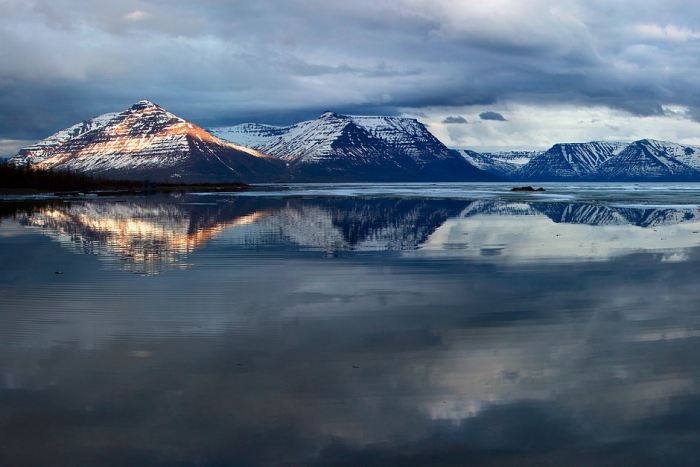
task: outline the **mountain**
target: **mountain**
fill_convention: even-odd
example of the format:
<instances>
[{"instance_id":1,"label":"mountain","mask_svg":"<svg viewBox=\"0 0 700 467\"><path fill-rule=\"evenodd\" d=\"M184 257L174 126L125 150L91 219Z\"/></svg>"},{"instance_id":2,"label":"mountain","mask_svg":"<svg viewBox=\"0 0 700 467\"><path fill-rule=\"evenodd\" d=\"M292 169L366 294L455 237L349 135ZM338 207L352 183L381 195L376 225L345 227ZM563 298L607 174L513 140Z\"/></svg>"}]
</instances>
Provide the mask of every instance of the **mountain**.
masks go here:
<instances>
[{"instance_id":1,"label":"mountain","mask_svg":"<svg viewBox=\"0 0 700 467\"><path fill-rule=\"evenodd\" d=\"M621 151L601 164L598 170L598 178L613 181L687 181L700 180L700 148L692 146L685 146L674 143L645 139L629 144Z\"/></svg>"},{"instance_id":2,"label":"mountain","mask_svg":"<svg viewBox=\"0 0 700 467\"><path fill-rule=\"evenodd\" d=\"M537 151L513 151L489 153L479 153L471 150L463 149L457 150L459 155L478 168L492 174L508 178L525 164L529 163L531 159L539 154Z\"/></svg>"},{"instance_id":3,"label":"mountain","mask_svg":"<svg viewBox=\"0 0 700 467\"><path fill-rule=\"evenodd\" d=\"M287 170L284 162L255 150L228 142L213 136L197 126L169 112L149 101L143 99L124 112L107 114L85 121L59 132L36 144L20 151L10 162L21 164L29 164L44 168L67 170L112 178L165 180L175 182L221 182L236 181L257 182L282 180L286 178Z\"/></svg>"},{"instance_id":4,"label":"mountain","mask_svg":"<svg viewBox=\"0 0 700 467\"><path fill-rule=\"evenodd\" d=\"M257 124L247 124L230 127L209 129L211 133L237 144L246 144L263 153L278 157L288 163L293 181L480 181L495 180L499 178L475 167L439 141L418 120L398 117L362 117L341 115L333 112L325 112L319 118L286 127L274 127Z\"/></svg>"},{"instance_id":5,"label":"mountain","mask_svg":"<svg viewBox=\"0 0 700 467\"><path fill-rule=\"evenodd\" d=\"M246 123L230 127L223 127L207 129L210 133L220 138L230 142L235 142L247 147L252 147L266 142L272 138L282 135L288 132L291 127L278 127L269 125L254 123Z\"/></svg>"},{"instance_id":6,"label":"mountain","mask_svg":"<svg viewBox=\"0 0 700 467\"><path fill-rule=\"evenodd\" d=\"M546 151L526 153L479 153L467 150L457 150L465 159L484 171L516 181L700 181L700 146L692 146L669 142L645 139L629 143L597 141L585 143L562 143L556 144Z\"/></svg>"},{"instance_id":7,"label":"mountain","mask_svg":"<svg viewBox=\"0 0 700 467\"><path fill-rule=\"evenodd\" d=\"M317 119L282 127L252 123L205 130L144 99L123 112L106 114L76 124L22 150L11 159L11 163L78 172L103 177L192 183L197 182L383 182L496 181L505 179L523 181L700 181L700 147L646 139L628 143L594 141L586 143L560 143L543 152L521 151L485 153L449 149L415 119L377 116L348 116L326 111Z\"/></svg>"},{"instance_id":8,"label":"mountain","mask_svg":"<svg viewBox=\"0 0 700 467\"><path fill-rule=\"evenodd\" d=\"M520 180L545 181L580 180L597 178L598 168L606 161L628 146L624 143L594 142L587 143L566 143L556 144L549 149L532 158L529 162L513 173L512 178Z\"/></svg>"},{"instance_id":9,"label":"mountain","mask_svg":"<svg viewBox=\"0 0 700 467\"><path fill-rule=\"evenodd\" d=\"M11 159L15 162L19 162L28 163L32 165L39 163L51 156L52 152L71 139L78 137L86 133L106 125L117 117L120 113L116 112L101 115L92 119L81 122L66 129L62 130L35 144L19 151L18 155Z\"/></svg>"}]
</instances>

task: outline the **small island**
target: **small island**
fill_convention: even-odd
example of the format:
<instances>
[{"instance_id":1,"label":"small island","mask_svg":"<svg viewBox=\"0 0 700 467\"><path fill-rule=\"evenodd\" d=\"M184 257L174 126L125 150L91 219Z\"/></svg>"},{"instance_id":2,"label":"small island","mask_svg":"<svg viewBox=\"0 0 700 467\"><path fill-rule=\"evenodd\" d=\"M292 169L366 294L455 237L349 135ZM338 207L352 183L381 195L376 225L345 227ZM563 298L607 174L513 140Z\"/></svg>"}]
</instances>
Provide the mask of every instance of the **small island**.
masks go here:
<instances>
[{"instance_id":1,"label":"small island","mask_svg":"<svg viewBox=\"0 0 700 467\"><path fill-rule=\"evenodd\" d=\"M542 192L547 191L542 187L536 189L531 186L524 186L522 187L515 187L510 190L510 191L515 192Z\"/></svg>"}]
</instances>

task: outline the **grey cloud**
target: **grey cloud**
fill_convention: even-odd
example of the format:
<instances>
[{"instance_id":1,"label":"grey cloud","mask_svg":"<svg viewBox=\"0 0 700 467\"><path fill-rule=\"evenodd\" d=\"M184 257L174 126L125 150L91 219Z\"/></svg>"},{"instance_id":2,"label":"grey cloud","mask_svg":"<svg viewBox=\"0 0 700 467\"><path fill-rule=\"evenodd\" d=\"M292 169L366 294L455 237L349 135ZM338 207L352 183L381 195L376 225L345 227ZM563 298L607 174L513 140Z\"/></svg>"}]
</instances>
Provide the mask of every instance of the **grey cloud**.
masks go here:
<instances>
[{"instance_id":1,"label":"grey cloud","mask_svg":"<svg viewBox=\"0 0 700 467\"><path fill-rule=\"evenodd\" d=\"M219 0L203 3L176 0L172 2L60 0L30 4L13 0L4 3L0 27L0 101L4 105L0 121L0 139L37 139L102 111L119 111L138 99L149 98L203 126L264 119L269 123L292 123L330 109L346 113L400 114L402 110L444 106L485 106L504 101L547 105L605 106L641 116L664 116L663 106L681 105L690 109L686 117L673 114L672 118L694 118L700 110L700 100L693 77L700 73L700 59L696 58L695 39L699 30L691 19L700 15L700 6L652 1L620 7L604 2L569 1L565 6L537 0L503 14L493 15L493 7L474 9L471 5L431 0L404 3L293 1L226 2Z\"/></svg>"},{"instance_id":2,"label":"grey cloud","mask_svg":"<svg viewBox=\"0 0 700 467\"><path fill-rule=\"evenodd\" d=\"M11 157L15 155L20 149L29 145L33 143L33 140L16 140L0 139L0 159L6 159Z\"/></svg>"},{"instance_id":3,"label":"grey cloud","mask_svg":"<svg viewBox=\"0 0 700 467\"><path fill-rule=\"evenodd\" d=\"M469 122L464 118L465 117L460 116L447 116L442 122L442 123L447 124L465 124Z\"/></svg>"},{"instance_id":4,"label":"grey cloud","mask_svg":"<svg viewBox=\"0 0 700 467\"><path fill-rule=\"evenodd\" d=\"M487 111L479 114L479 116L482 120L497 121L508 121L500 113L492 111Z\"/></svg>"}]
</instances>

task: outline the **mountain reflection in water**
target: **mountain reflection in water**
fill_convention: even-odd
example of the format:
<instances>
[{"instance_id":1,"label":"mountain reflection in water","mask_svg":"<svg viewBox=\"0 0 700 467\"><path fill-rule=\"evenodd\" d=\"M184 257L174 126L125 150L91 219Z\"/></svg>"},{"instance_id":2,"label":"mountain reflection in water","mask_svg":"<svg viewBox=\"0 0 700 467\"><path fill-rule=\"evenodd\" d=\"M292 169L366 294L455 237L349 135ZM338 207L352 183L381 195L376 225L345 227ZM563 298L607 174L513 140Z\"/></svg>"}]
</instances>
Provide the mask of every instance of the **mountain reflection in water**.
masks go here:
<instances>
[{"instance_id":1,"label":"mountain reflection in water","mask_svg":"<svg viewBox=\"0 0 700 467\"><path fill-rule=\"evenodd\" d=\"M0 227L0 303L0 465L369 465L693 465L700 445L700 326L700 211L697 206L659 207L464 199L186 196L56 202L14 211L0 222Z\"/></svg>"},{"instance_id":2,"label":"mountain reflection in water","mask_svg":"<svg viewBox=\"0 0 700 467\"><path fill-rule=\"evenodd\" d=\"M21 218L22 225L35 227L76 252L99 255L120 268L143 274L151 274L189 265L187 258L213 238L224 238L241 245L267 246L284 244L331 253L357 251L413 250L425 247L427 251L440 251L463 256L495 256L512 255L523 261L526 255L538 259L556 256L567 260L577 256L588 260L605 258L616 250L627 253L630 247L659 248L681 248L695 246L700 238L693 235L700 227L700 208L637 208L582 204L447 200L387 199L292 199L212 198L203 203L198 200L163 197L149 199L60 203L38 208ZM619 227L615 229L591 229L569 228L556 230L555 224Z\"/></svg>"}]
</instances>

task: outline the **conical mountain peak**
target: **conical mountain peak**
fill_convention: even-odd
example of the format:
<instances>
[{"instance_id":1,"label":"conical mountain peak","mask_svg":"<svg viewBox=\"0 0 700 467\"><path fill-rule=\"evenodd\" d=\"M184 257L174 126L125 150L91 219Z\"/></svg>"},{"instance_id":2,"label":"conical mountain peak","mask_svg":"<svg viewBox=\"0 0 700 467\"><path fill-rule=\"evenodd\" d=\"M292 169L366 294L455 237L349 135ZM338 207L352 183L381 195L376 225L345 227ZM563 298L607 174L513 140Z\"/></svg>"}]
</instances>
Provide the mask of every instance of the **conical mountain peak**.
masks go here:
<instances>
[{"instance_id":1,"label":"conical mountain peak","mask_svg":"<svg viewBox=\"0 0 700 467\"><path fill-rule=\"evenodd\" d=\"M246 147L229 143L213 136L201 128L169 112L148 100L141 100L125 111L114 114L107 114L79 124L21 151L16 157L17 160L31 160L37 167L88 173L96 176L118 178L147 178L160 181L193 182L242 181L254 180L273 181L284 178L285 165L281 161Z\"/></svg>"}]
</instances>

